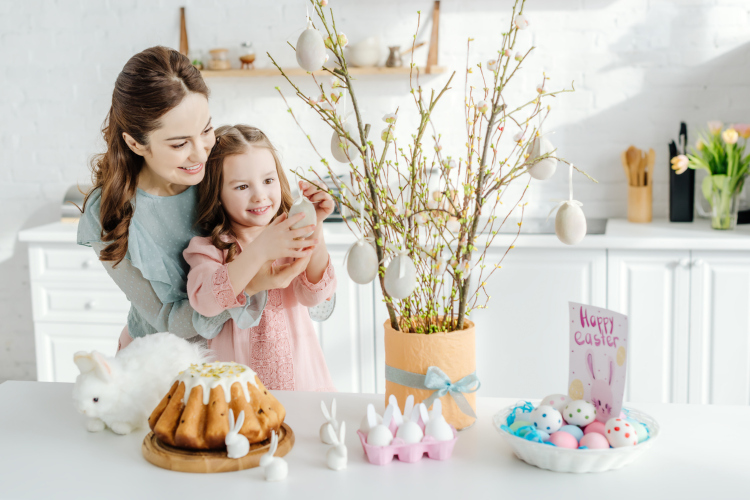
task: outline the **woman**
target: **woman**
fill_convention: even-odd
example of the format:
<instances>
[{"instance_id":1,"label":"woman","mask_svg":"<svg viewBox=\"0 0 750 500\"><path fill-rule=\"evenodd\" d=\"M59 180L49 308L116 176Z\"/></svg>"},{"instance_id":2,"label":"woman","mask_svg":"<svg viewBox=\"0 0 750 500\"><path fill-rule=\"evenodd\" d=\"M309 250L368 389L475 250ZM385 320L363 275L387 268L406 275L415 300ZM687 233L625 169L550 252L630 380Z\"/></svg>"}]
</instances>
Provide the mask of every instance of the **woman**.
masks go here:
<instances>
[{"instance_id":1,"label":"woman","mask_svg":"<svg viewBox=\"0 0 750 500\"><path fill-rule=\"evenodd\" d=\"M187 265L182 255L191 238L198 234L195 227L197 199L196 185L203 179L206 160L215 140L208 104L209 91L199 72L184 55L164 47L153 47L133 56L126 64L116 81L110 110L102 130L108 150L92 160L93 188L86 196L78 231L78 244L93 247L109 274L131 302L127 325L121 335L119 349L125 347L132 339L161 331L168 331L184 338L215 336L229 317L248 327L257 325L267 299L266 290L285 286L304 269L305 260L301 259L287 267L259 273L245 290L234 291L241 306L213 318L201 317L189 304L186 289Z\"/></svg>"}]
</instances>

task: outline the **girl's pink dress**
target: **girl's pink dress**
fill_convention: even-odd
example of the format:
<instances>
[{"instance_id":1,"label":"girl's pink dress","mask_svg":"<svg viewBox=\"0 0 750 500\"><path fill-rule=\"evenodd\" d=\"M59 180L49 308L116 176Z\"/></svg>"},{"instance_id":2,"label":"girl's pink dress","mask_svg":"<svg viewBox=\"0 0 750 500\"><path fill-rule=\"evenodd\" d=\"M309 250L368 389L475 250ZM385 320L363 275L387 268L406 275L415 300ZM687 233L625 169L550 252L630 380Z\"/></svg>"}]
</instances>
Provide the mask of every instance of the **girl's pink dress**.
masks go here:
<instances>
[{"instance_id":1,"label":"girl's pink dress","mask_svg":"<svg viewBox=\"0 0 750 500\"><path fill-rule=\"evenodd\" d=\"M239 328L233 319L227 321L218 335L208 341L208 347L215 351L217 361L234 361L252 367L267 388L277 390L320 391L331 392L335 390L310 318L307 308L318 304L332 296L336 288L336 278L329 258L328 265L319 283L309 283L305 271L296 277L287 288L268 290L268 299L258 326L246 329ZM246 298L243 289L238 293L232 289L227 270L226 252L213 247L209 238L195 236L182 254L190 267L187 283L187 290L191 306L199 313L212 318L227 309L244 305ZM283 264L290 259L277 260L274 264Z\"/></svg>"}]
</instances>

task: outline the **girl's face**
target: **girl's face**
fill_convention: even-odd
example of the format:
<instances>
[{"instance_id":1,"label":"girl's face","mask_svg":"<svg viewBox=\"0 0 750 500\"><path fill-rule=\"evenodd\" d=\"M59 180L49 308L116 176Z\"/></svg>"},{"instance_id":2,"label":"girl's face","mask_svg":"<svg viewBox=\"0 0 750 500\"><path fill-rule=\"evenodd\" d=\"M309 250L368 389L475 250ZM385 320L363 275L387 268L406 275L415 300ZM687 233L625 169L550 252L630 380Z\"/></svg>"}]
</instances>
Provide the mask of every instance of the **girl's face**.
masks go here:
<instances>
[{"instance_id":1,"label":"girl's face","mask_svg":"<svg viewBox=\"0 0 750 500\"><path fill-rule=\"evenodd\" d=\"M139 178L139 187L161 188L171 185L185 186L196 185L203 179L205 172L205 163L215 141L207 99L204 95L197 93L189 93L180 104L166 113L160 118L161 126L149 134L149 146L140 145L129 134L123 134L130 149L144 158L144 167Z\"/></svg>"},{"instance_id":2,"label":"girl's face","mask_svg":"<svg viewBox=\"0 0 750 500\"><path fill-rule=\"evenodd\" d=\"M270 150L264 147L249 145L244 153L226 157L223 162L223 184L220 197L223 206L233 223L246 227L267 226L280 208L282 196L275 160Z\"/></svg>"}]
</instances>

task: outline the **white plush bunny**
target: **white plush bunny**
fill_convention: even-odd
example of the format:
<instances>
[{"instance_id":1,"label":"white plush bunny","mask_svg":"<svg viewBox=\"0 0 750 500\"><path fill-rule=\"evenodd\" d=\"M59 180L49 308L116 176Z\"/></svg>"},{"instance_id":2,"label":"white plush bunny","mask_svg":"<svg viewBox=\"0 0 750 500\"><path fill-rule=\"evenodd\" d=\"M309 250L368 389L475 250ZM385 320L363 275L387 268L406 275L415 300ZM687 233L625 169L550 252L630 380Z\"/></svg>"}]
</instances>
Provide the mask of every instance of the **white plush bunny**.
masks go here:
<instances>
[{"instance_id":1,"label":"white plush bunny","mask_svg":"<svg viewBox=\"0 0 750 500\"><path fill-rule=\"evenodd\" d=\"M227 455L229 458L236 459L246 456L249 452L250 445L248 439L243 435L239 433L244 422L245 417L244 410L240 412L235 423L233 411L230 407L228 414L229 426L229 430L226 435L225 442L227 449Z\"/></svg>"},{"instance_id":2,"label":"white plush bunny","mask_svg":"<svg viewBox=\"0 0 750 500\"><path fill-rule=\"evenodd\" d=\"M454 438L453 432L450 426L446 421L442 413L442 404L440 399L436 399L433 403L433 407L428 417L426 407L423 403L420 407L420 410L425 427L425 435L431 436L438 441L448 441Z\"/></svg>"},{"instance_id":3,"label":"white plush bunny","mask_svg":"<svg viewBox=\"0 0 750 500\"><path fill-rule=\"evenodd\" d=\"M347 469L348 453L345 443L345 422L341 422L338 439L331 427L326 428L330 441L335 445L327 451L326 458L328 468L337 471Z\"/></svg>"},{"instance_id":4,"label":"white plush bunny","mask_svg":"<svg viewBox=\"0 0 750 500\"><path fill-rule=\"evenodd\" d=\"M334 435L339 432L339 424L336 419L336 399L334 398L331 404L331 411L329 412L324 402L321 399L321 409L326 421L320 428L320 439L325 444L334 444L329 438L329 434L327 430L329 427L333 431Z\"/></svg>"},{"instance_id":5,"label":"white plush bunny","mask_svg":"<svg viewBox=\"0 0 750 500\"><path fill-rule=\"evenodd\" d=\"M193 364L199 364L207 361L210 351L164 331L138 338L112 358L107 358L97 351L75 353L74 361L80 371L73 389L73 398L76 409L88 418L87 429L92 432L102 431L106 426L118 434L129 434L132 430L146 426L149 415L168 391L178 373Z\"/></svg>"},{"instance_id":6,"label":"white plush bunny","mask_svg":"<svg viewBox=\"0 0 750 500\"><path fill-rule=\"evenodd\" d=\"M367 416L370 430L367 436L367 443L374 446L386 446L390 445L393 439L393 435L389 428L390 423L394 412L394 408L391 404L387 407L384 414L382 423L377 423L377 415L372 404L368 404L367 411Z\"/></svg>"},{"instance_id":7,"label":"white plush bunny","mask_svg":"<svg viewBox=\"0 0 750 500\"><path fill-rule=\"evenodd\" d=\"M278 446L278 436L275 431L272 431L270 447L268 452L261 457L260 464L264 471L266 481L278 481L283 480L287 477L288 471L288 464L283 458L274 456Z\"/></svg>"}]
</instances>

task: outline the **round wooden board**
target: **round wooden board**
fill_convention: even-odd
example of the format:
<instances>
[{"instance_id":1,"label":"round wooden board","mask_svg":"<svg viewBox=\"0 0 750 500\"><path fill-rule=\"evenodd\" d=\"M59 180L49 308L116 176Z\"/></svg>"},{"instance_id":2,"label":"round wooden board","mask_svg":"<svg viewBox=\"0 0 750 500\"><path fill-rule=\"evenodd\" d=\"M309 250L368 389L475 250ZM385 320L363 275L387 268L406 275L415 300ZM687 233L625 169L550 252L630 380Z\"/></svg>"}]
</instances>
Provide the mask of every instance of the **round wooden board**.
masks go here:
<instances>
[{"instance_id":1,"label":"round wooden board","mask_svg":"<svg viewBox=\"0 0 750 500\"><path fill-rule=\"evenodd\" d=\"M142 445L142 453L145 459L156 466L173 471L200 473L212 473L238 471L259 466L261 456L269 450L269 440L251 445L249 453L240 459L229 459L225 450L209 451L186 450L173 447L160 442L151 431L145 438ZM285 422L279 430L279 443L275 456L284 456L293 448L295 437L292 430Z\"/></svg>"}]
</instances>

